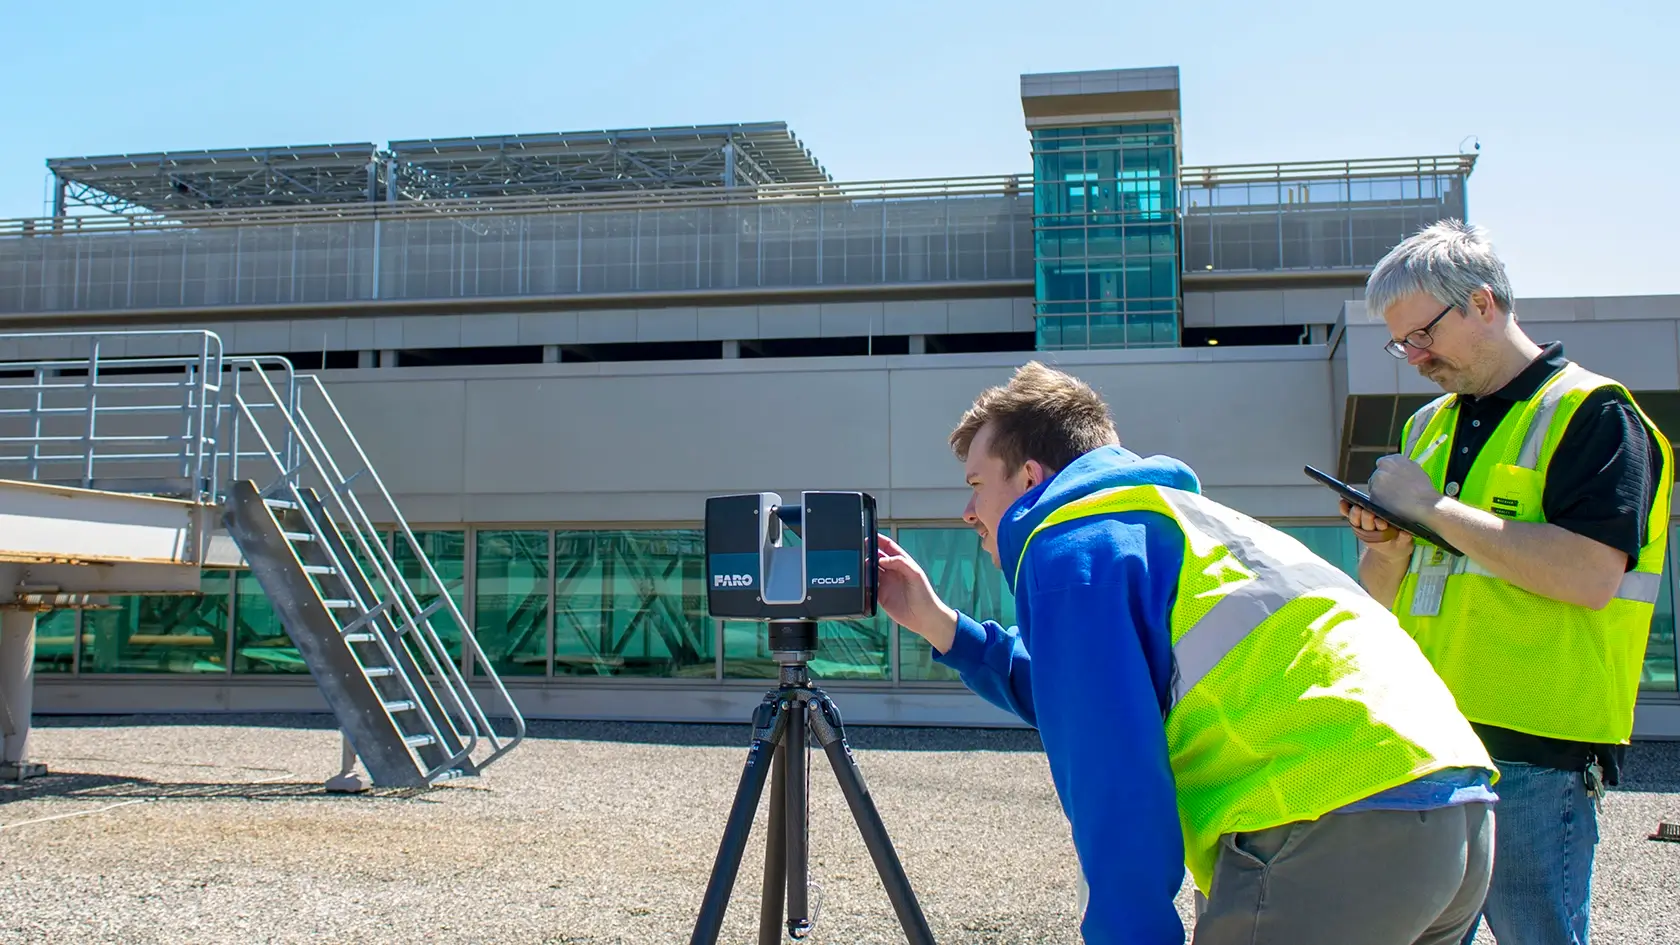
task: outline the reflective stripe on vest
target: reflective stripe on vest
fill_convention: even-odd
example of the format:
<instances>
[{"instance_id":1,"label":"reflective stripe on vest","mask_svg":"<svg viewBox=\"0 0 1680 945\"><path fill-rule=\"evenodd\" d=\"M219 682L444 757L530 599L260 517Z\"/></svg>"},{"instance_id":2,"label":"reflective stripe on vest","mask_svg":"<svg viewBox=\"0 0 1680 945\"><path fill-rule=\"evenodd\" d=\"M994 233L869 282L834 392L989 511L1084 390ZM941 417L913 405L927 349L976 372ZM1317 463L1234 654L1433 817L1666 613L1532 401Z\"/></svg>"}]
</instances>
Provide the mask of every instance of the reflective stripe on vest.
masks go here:
<instances>
[{"instance_id":1,"label":"reflective stripe on vest","mask_svg":"<svg viewBox=\"0 0 1680 945\"><path fill-rule=\"evenodd\" d=\"M1662 586L1662 574L1635 571L1624 574L1614 598L1636 602L1654 604L1658 599ZM1467 574L1495 578L1501 577L1473 559L1449 556L1450 566L1449 575ZM1415 573L1421 570L1421 561L1428 552L1421 548L1415 548L1408 570Z\"/></svg>"},{"instance_id":2,"label":"reflective stripe on vest","mask_svg":"<svg viewBox=\"0 0 1680 945\"><path fill-rule=\"evenodd\" d=\"M1313 592L1331 589L1362 596L1364 590L1342 571L1317 558L1286 562L1259 546L1239 525L1246 518L1193 494L1169 488L1123 487L1093 494L1059 508L1031 531L1017 562L1015 579L1017 587L1026 546L1043 529L1089 515L1101 514L1125 492L1140 488L1150 489L1173 512L1182 527L1199 533L1196 538L1222 544L1245 572L1216 586L1222 598L1180 633L1173 642L1174 673L1168 712L1256 628L1294 599ZM1228 515L1237 521L1223 521Z\"/></svg>"},{"instance_id":3,"label":"reflective stripe on vest","mask_svg":"<svg viewBox=\"0 0 1680 945\"><path fill-rule=\"evenodd\" d=\"M1537 398L1537 406L1532 420L1524 438L1522 447L1515 464L1528 469L1538 469L1543 445L1552 427L1553 419L1559 406L1566 395L1584 386L1595 388L1609 380L1591 373L1571 362L1555 375L1553 381L1545 385Z\"/></svg>"},{"instance_id":4,"label":"reflective stripe on vest","mask_svg":"<svg viewBox=\"0 0 1680 945\"><path fill-rule=\"evenodd\" d=\"M1643 525L1645 536L1632 570L1622 572L1612 600L1596 609L1563 602L1513 584L1479 562L1445 555L1423 542L1414 552L1393 603L1394 612L1452 690L1460 709L1473 721L1551 738L1597 744L1628 741L1654 609L1665 587L1663 573L1673 475L1673 452L1667 439L1623 385L1569 362L1546 379L1530 397L1512 405L1459 481L1458 501L1513 522L1546 523L1545 486L1551 464L1577 410L1598 390L1615 389L1634 410L1660 456L1655 495ZM1423 441L1441 434L1450 440L1458 433L1459 406L1449 395L1407 421L1408 456L1417 456ZM1436 453L1423 465L1437 491L1442 489L1453 450Z\"/></svg>"},{"instance_id":5,"label":"reflective stripe on vest","mask_svg":"<svg viewBox=\"0 0 1680 945\"><path fill-rule=\"evenodd\" d=\"M1454 399L1455 395L1448 394L1437 398L1420 408L1408 422L1406 436L1401 453L1407 456L1413 455L1417 442L1438 411Z\"/></svg>"},{"instance_id":6,"label":"reflective stripe on vest","mask_svg":"<svg viewBox=\"0 0 1680 945\"><path fill-rule=\"evenodd\" d=\"M1105 517L1141 513L1165 519L1183 545L1167 620L1174 675L1162 705L1163 725L1184 841L1185 862L1199 890L1209 892L1222 836L1319 818L1354 802L1438 770L1494 766L1442 681L1389 612L1342 572L1281 531L1191 492L1151 484L1109 489L1068 502L1046 516L1025 540L1013 576L1018 605L1030 610L1037 573L1025 570L1037 534L1058 526L1089 527L1096 546ZM1069 791L1101 793L1125 804L1125 780L1093 771L1070 774ZM1115 633L1118 627L1083 622L1034 628L1034 633L1081 636ZM1089 716L1046 718L1046 744L1063 744ZM1116 586L1112 593L1125 596L1135 589Z\"/></svg>"}]
</instances>

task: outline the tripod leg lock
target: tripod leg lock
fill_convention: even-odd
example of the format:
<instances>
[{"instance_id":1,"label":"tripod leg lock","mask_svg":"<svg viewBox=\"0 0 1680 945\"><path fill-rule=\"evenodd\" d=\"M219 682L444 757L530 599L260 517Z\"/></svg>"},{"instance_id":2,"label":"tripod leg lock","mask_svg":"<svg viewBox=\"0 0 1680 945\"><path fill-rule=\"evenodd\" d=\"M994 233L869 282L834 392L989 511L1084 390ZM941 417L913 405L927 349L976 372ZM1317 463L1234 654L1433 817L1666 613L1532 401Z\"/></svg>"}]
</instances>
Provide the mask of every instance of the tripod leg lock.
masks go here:
<instances>
[{"instance_id":1,"label":"tripod leg lock","mask_svg":"<svg viewBox=\"0 0 1680 945\"><path fill-rule=\"evenodd\" d=\"M844 731L839 712L835 704L821 690L815 690L812 701L821 711L810 713L810 727L819 744L826 749L834 741L844 741Z\"/></svg>"},{"instance_id":2,"label":"tripod leg lock","mask_svg":"<svg viewBox=\"0 0 1680 945\"><path fill-rule=\"evenodd\" d=\"M780 719L781 709L778 696L767 696L755 710L753 717L753 742L772 742Z\"/></svg>"}]
</instances>

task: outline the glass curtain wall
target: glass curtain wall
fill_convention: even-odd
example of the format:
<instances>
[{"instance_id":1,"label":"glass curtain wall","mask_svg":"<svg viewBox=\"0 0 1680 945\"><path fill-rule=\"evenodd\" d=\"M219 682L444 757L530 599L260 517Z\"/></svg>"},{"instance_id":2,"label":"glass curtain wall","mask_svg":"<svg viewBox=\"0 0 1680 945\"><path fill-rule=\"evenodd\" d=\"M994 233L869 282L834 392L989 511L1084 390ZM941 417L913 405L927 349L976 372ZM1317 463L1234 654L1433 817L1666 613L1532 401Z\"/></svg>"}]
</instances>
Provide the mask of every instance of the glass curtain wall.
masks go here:
<instances>
[{"instance_id":1,"label":"glass curtain wall","mask_svg":"<svg viewBox=\"0 0 1680 945\"><path fill-rule=\"evenodd\" d=\"M1014 626L1016 618L1013 596L990 554L982 549L979 534L966 527L900 527L895 539L924 567L935 589L950 606L979 620L994 620L1006 627ZM900 680L959 680L955 672L933 661L931 646L915 633L900 628L899 635Z\"/></svg>"},{"instance_id":2,"label":"glass curtain wall","mask_svg":"<svg viewBox=\"0 0 1680 945\"><path fill-rule=\"evenodd\" d=\"M202 595L156 595L113 597L110 607L85 611L82 618L80 666L81 673L226 673L229 619L230 571L205 571L201 578Z\"/></svg>"},{"instance_id":3,"label":"glass curtain wall","mask_svg":"<svg viewBox=\"0 0 1680 945\"><path fill-rule=\"evenodd\" d=\"M62 609L39 613L36 619L36 636L33 669L34 673L71 673L74 667L78 627L78 611Z\"/></svg>"},{"instance_id":4,"label":"glass curtain wall","mask_svg":"<svg viewBox=\"0 0 1680 945\"><path fill-rule=\"evenodd\" d=\"M1034 188L1034 239L1038 349L1044 350L1170 347L1179 345L1179 235L1176 131L1172 121L1037 130L1033 132Z\"/></svg>"},{"instance_id":5,"label":"glass curtain wall","mask_svg":"<svg viewBox=\"0 0 1680 945\"><path fill-rule=\"evenodd\" d=\"M776 675L762 623L712 620L705 612L703 533L699 529L617 530L486 529L474 531L471 612L480 643L500 674L522 676L772 680ZM115 596L104 609L47 611L37 618L35 671L44 674L168 674L307 675L306 668L255 579L247 572L205 571L202 596ZM824 621L819 625L820 651L810 665L817 679L949 684L957 676L934 661L925 640L897 627L883 612L869 621ZM964 613L1012 626L1016 619L1014 597L971 528L919 524L895 528L896 537L923 565L942 597ZM1643 666L1641 689L1647 696L1677 693L1674 557L1680 548L1680 528L1674 529ZM416 531L417 538L463 613L469 613L466 530ZM1344 525L1280 523L1277 527L1352 576L1357 572L1358 542ZM394 555L425 606L437 597L411 552L398 549Z\"/></svg>"},{"instance_id":6,"label":"glass curtain wall","mask_svg":"<svg viewBox=\"0 0 1680 945\"><path fill-rule=\"evenodd\" d=\"M476 557L474 625L478 643L499 676L544 675L547 669L551 592L550 533L546 530L486 530L476 532Z\"/></svg>"},{"instance_id":7,"label":"glass curtain wall","mask_svg":"<svg viewBox=\"0 0 1680 945\"><path fill-rule=\"evenodd\" d=\"M554 675L690 678L712 678L715 674L715 640L712 619L707 615L703 572L704 536L700 529L662 531L598 530L561 531L556 533Z\"/></svg>"}]
</instances>

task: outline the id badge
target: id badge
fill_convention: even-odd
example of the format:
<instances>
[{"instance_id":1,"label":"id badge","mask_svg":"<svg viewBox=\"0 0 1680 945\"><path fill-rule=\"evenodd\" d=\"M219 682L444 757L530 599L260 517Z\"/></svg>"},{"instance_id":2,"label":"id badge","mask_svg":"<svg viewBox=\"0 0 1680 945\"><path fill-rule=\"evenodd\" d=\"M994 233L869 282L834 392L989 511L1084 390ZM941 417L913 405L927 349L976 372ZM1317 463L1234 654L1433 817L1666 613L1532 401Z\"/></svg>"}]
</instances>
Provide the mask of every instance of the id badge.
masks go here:
<instances>
[{"instance_id":1,"label":"id badge","mask_svg":"<svg viewBox=\"0 0 1680 945\"><path fill-rule=\"evenodd\" d=\"M1412 616L1433 617L1439 614L1447 578L1451 571L1451 557L1439 548L1430 546L1421 552L1427 556L1419 570L1410 611Z\"/></svg>"}]
</instances>

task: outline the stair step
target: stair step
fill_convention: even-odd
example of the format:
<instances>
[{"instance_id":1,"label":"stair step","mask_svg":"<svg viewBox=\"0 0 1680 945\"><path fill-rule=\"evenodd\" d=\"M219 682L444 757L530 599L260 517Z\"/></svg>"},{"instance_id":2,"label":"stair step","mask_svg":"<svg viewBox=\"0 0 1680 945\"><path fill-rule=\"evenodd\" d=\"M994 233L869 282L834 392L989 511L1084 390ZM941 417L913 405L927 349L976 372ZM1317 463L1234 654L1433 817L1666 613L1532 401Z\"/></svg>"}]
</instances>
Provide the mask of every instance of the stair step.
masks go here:
<instances>
[{"instance_id":1,"label":"stair step","mask_svg":"<svg viewBox=\"0 0 1680 945\"><path fill-rule=\"evenodd\" d=\"M383 703L385 710L391 713L413 711L417 706L416 702L409 700L398 700Z\"/></svg>"},{"instance_id":2,"label":"stair step","mask_svg":"<svg viewBox=\"0 0 1680 945\"><path fill-rule=\"evenodd\" d=\"M353 600L343 599L324 599L323 603L327 608L337 610L349 609L357 606Z\"/></svg>"},{"instance_id":3,"label":"stair step","mask_svg":"<svg viewBox=\"0 0 1680 945\"><path fill-rule=\"evenodd\" d=\"M369 678L379 678L393 676L396 670L393 667L385 666L383 667L367 667L364 671L364 675Z\"/></svg>"},{"instance_id":4,"label":"stair step","mask_svg":"<svg viewBox=\"0 0 1680 945\"><path fill-rule=\"evenodd\" d=\"M272 509L289 510L295 510L299 508L298 504L290 500L273 498L265 498L263 501L266 506Z\"/></svg>"},{"instance_id":5,"label":"stair step","mask_svg":"<svg viewBox=\"0 0 1680 945\"><path fill-rule=\"evenodd\" d=\"M304 565L303 568L306 574L319 575L325 575L336 574L337 570L333 567L328 565Z\"/></svg>"},{"instance_id":6,"label":"stair step","mask_svg":"<svg viewBox=\"0 0 1680 945\"><path fill-rule=\"evenodd\" d=\"M305 532L283 531L283 537L289 542L301 542L314 541L315 537L311 533Z\"/></svg>"},{"instance_id":7,"label":"stair step","mask_svg":"<svg viewBox=\"0 0 1680 945\"><path fill-rule=\"evenodd\" d=\"M417 748L429 746L436 743L434 736L427 734L422 734L404 737L404 741L406 745Z\"/></svg>"},{"instance_id":8,"label":"stair step","mask_svg":"<svg viewBox=\"0 0 1680 945\"><path fill-rule=\"evenodd\" d=\"M432 778L433 783L447 781L461 778L465 776L464 772L459 768L451 768L439 773L433 780Z\"/></svg>"},{"instance_id":9,"label":"stair step","mask_svg":"<svg viewBox=\"0 0 1680 945\"><path fill-rule=\"evenodd\" d=\"M373 642L376 638L374 634L368 633L351 633L343 635L342 639L347 643L352 644Z\"/></svg>"}]
</instances>

